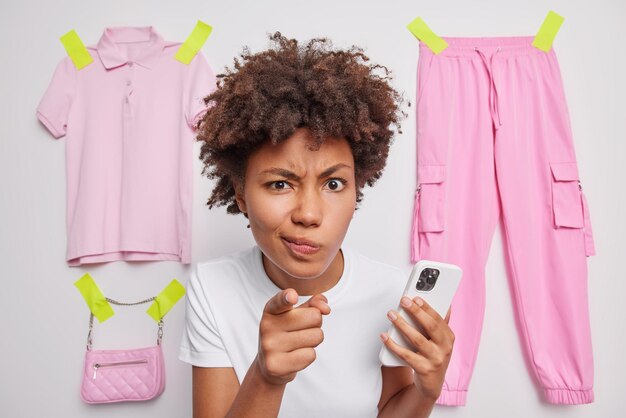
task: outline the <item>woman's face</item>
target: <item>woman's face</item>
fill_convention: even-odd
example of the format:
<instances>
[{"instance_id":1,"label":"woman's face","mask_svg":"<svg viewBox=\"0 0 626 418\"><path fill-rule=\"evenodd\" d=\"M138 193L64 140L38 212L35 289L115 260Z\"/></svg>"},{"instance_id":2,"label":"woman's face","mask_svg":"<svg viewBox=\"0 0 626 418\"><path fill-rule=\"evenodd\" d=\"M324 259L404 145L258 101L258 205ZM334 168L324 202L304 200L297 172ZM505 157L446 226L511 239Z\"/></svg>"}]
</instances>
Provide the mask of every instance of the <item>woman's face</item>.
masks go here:
<instances>
[{"instance_id":1,"label":"woman's face","mask_svg":"<svg viewBox=\"0 0 626 418\"><path fill-rule=\"evenodd\" d=\"M287 279L314 279L320 277L337 257L343 267L339 251L356 207L356 192L353 154L346 139L329 138L315 151L308 149L310 130L301 127L292 136L278 145L265 144L248 158L243 191L237 187L237 203L241 211L247 213L250 227L256 242L270 262L270 270Z\"/></svg>"}]
</instances>

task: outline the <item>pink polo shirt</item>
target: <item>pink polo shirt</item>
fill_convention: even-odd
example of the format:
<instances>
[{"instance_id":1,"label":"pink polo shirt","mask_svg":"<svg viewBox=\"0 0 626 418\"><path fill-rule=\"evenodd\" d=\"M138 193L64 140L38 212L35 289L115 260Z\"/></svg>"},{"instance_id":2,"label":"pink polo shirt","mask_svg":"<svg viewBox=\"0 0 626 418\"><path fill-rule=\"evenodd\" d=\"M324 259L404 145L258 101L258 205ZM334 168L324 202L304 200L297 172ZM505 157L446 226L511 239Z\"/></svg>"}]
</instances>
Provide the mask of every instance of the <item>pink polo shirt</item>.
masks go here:
<instances>
[{"instance_id":1,"label":"pink polo shirt","mask_svg":"<svg viewBox=\"0 0 626 418\"><path fill-rule=\"evenodd\" d=\"M118 27L106 29L96 46L87 47L94 61L79 71L67 56L58 65L51 82L37 109L38 118L56 138L66 136L67 211L67 261L70 266L119 260L172 260L190 264L191 246L191 219L194 124L205 110L203 98L216 88L215 76L201 52L187 66L173 58L181 43L165 41L152 27Z\"/></svg>"}]
</instances>

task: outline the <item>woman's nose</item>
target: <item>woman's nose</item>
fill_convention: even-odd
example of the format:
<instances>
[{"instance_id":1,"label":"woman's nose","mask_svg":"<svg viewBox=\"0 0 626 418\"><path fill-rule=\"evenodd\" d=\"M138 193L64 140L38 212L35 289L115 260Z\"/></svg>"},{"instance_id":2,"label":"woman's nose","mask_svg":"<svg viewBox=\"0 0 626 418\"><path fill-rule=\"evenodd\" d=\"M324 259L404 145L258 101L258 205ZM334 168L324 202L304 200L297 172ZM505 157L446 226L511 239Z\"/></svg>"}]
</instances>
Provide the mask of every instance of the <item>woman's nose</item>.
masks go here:
<instances>
[{"instance_id":1,"label":"woman's nose","mask_svg":"<svg viewBox=\"0 0 626 418\"><path fill-rule=\"evenodd\" d=\"M297 193L295 205L291 215L292 221L295 223L301 224L304 226L320 226L323 216L323 203L321 197L317 191L305 188Z\"/></svg>"}]
</instances>

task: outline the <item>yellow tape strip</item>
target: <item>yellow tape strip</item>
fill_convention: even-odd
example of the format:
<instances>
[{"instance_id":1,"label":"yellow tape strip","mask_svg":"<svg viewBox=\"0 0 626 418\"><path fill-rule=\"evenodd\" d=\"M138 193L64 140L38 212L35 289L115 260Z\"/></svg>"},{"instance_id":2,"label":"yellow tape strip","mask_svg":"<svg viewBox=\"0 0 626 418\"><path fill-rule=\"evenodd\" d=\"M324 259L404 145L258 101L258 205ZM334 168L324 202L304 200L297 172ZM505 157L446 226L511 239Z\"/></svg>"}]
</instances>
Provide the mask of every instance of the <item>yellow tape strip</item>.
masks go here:
<instances>
[{"instance_id":1,"label":"yellow tape strip","mask_svg":"<svg viewBox=\"0 0 626 418\"><path fill-rule=\"evenodd\" d=\"M160 294L156 296L155 300L146 312L156 321L159 322L179 300L185 293L185 288L181 283L174 279Z\"/></svg>"},{"instance_id":2,"label":"yellow tape strip","mask_svg":"<svg viewBox=\"0 0 626 418\"><path fill-rule=\"evenodd\" d=\"M189 64L201 48L208 38L212 31L212 27L198 19L197 25L187 39L180 47L175 55L175 59L185 64Z\"/></svg>"},{"instance_id":3,"label":"yellow tape strip","mask_svg":"<svg viewBox=\"0 0 626 418\"><path fill-rule=\"evenodd\" d=\"M548 52L551 48L554 40L565 18L550 10L536 35L533 41L532 45L541 50Z\"/></svg>"},{"instance_id":4,"label":"yellow tape strip","mask_svg":"<svg viewBox=\"0 0 626 418\"><path fill-rule=\"evenodd\" d=\"M72 61L78 70L83 68L93 62L93 59L74 29L59 38Z\"/></svg>"},{"instance_id":5,"label":"yellow tape strip","mask_svg":"<svg viewBox=\"0 0 626 418\"><path fill-rule=\"evenodd\" d=\"M406 26L409 30L414 36L423 42L436 54L438 54L448 47L448 45L446 41L441 38L434 33L432 31L420 17L417 17L411 22Z\"/></svg>"},{"instance_id":6,"label":"yellow tape strip","mask_svg":"<svg viewBox=\"0 0 626 418\"><path fill-rule=\"evenodd\" d=\"M81 293L93 315L97 318L99 322L103 322L114 315L114 311L88 272L86 273L78 280L74 284Z\"/></svg>"}]
</instances>

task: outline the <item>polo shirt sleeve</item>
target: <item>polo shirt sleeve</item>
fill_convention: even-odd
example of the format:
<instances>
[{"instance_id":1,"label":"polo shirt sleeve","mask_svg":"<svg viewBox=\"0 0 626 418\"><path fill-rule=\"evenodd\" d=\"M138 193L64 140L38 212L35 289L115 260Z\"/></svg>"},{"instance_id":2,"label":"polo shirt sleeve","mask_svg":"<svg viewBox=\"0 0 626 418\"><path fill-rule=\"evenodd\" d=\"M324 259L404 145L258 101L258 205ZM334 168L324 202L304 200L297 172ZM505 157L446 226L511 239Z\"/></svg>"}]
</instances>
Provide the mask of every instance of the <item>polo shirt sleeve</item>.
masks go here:
<instances>
[{"instance_id":1,"label":"polo shirt sleeve","mask_svg":"<svg viewBox=\"0 0 626 418\"><path fill-rule=\"evenodd\" d=\"M41 122L51 133L55 138L59 138L65 135L68 122L68 118L75 91L76 79L76 73L77 71L69 56L61 60L57 66L51 81L37 108L37 117Z\"/></svg>"},{"instance_id":2,"label":"polo shirt sleeve","mask_svg":"<svg viewBox=\"0 0 626 418\"><path fill-rule=\"evenodd\" d=\"M204 367L233 367L222 340L211 308L207 290L203 283L196 266L187 285L186 300L186 316L182 339L179 352L179 359L195 366Z\"/></svg>"},{"instance_id":3,"label":"polo shirt sleeve","mask_svg":"<svg viewBox=\"0 0 626 418\"><path fill-rule=\"evenodd\" d=\"M186 104L185 115L187 123L191 129L195 129L199 121L207 110L207 106L204 102L204 98L216 90L216 77L213 71L209 65L206 58L200 50L190 64L190 71L185 90L186 98Z\"/></svg>"}]
</instances>

